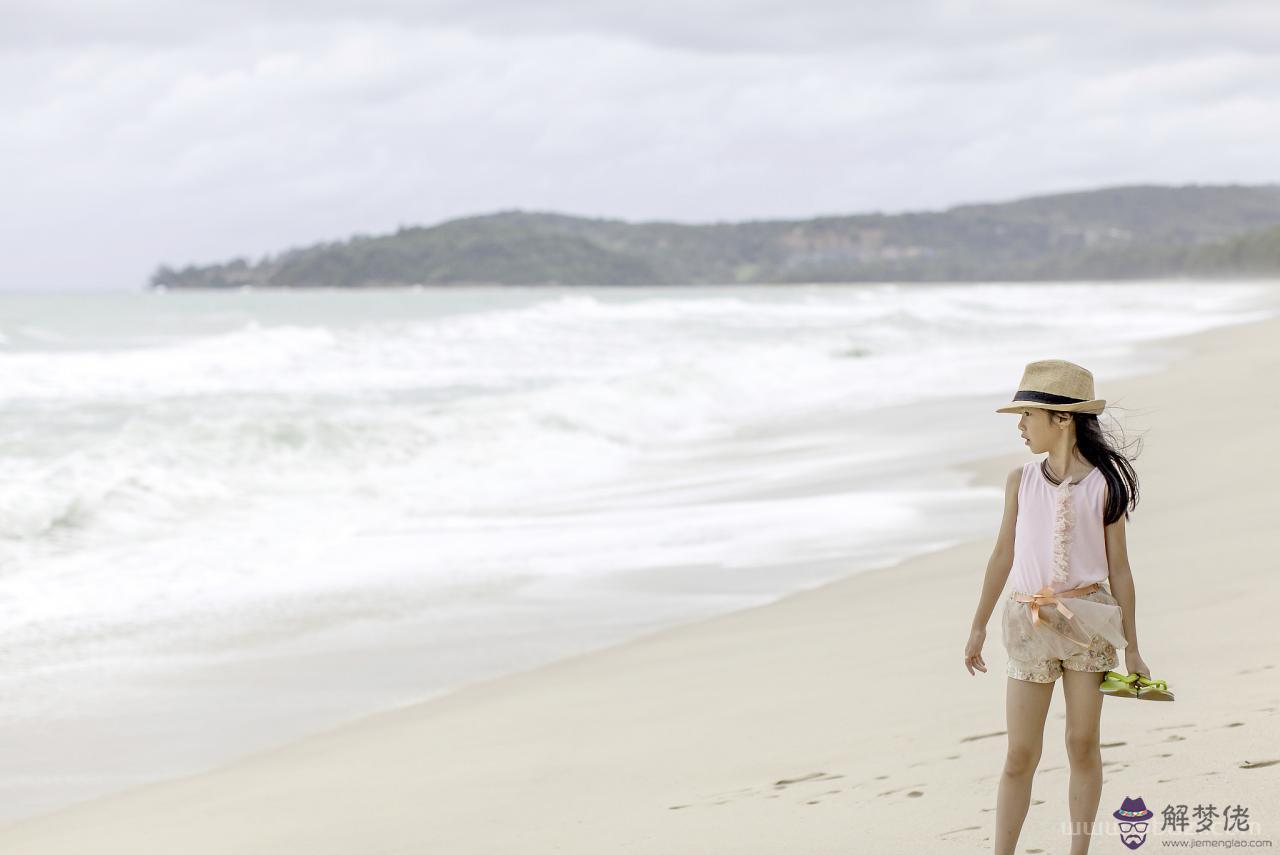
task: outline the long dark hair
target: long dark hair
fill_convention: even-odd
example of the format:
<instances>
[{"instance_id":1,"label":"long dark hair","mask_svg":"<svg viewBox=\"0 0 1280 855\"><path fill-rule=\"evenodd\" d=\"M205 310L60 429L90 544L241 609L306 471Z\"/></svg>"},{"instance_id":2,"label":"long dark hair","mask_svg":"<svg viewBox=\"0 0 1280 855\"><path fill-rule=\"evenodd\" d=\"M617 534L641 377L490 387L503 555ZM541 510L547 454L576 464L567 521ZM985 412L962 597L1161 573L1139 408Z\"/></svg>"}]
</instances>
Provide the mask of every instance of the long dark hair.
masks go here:
<instances>
[{"instance_id":1,"label":"long dark hair","mask_svg":"<svg viewBox=\"0 0 1280 855\"><path fill-rule=\"evenodd\" d=\"M1139 488L1138 479L1130 458L1121 450L1129 446L1118 443L1110 433L1103 429L1098 414L1070 413L1075 423L1077 448L1081 456L1102 471L1108 485L1108 496L1104 513L1104 526L1115 522L1123 515L1127 520L1130 515L1130 510L1136 508L1139 498ZM1136 441L1139 452L1141 448L1141 438Z\"/></svg>"}]
</instances>

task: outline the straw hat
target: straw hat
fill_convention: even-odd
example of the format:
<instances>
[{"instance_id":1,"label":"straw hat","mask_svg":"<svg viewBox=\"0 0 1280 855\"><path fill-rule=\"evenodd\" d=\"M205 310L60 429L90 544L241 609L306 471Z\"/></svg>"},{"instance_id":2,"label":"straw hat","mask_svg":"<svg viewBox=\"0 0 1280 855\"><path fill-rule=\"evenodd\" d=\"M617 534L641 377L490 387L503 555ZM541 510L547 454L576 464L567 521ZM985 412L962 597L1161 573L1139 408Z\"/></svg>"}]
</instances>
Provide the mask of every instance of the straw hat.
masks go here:
<instances>
[{"instance_id":1,"label":"straw hat","mask_svg":"<svg viewBox=\"0 0 1280 855\"><path fill-rule=\"evenodd\" d=\"M1094 385L1092 373L1081 366L1065 360L1051 359L1032 362L1026 365L1021 381L1011 403L995 411L1001 413L1018 413L1030 407L1061 411L1097 414L1103 411L1106 401L1094 398Z\"/></svg>"}]
</instances>

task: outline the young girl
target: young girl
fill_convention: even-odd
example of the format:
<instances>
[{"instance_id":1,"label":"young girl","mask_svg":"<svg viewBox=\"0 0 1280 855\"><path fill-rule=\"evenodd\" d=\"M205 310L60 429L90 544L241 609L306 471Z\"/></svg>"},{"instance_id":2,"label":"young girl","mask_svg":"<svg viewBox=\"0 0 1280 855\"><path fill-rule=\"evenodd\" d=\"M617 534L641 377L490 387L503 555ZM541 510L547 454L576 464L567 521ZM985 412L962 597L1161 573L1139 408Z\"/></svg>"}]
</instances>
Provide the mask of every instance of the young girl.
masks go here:
<instances>
[{"instance_id":1,"label":"young girl","mask_svg":"<svg viewBox=\"0 0 1280 855\"><path fill-rule=\"evenodd\" d=\"M1049 456L1014 469L1008 476L1003 521L989 564L964 657L970 674L987 670L982 654L988 621L1010 576L1013 592L1004 600L1002 614L1003 639L1008 656L1006 702L1008 749L998 790L995 853L1013 853L1029 806L1033 775L1041 755L1044 726L1055 680L1061 675L1066 703L1066 746L1070 764L1069 806L1073 855L1086 854L1103 784L1099 739L1103 674L1117 667L1117 649L1122 647L1128 673L1151 676L1139 650L1135 614L1135 590L1126 551L1125 520L1137 502L1138 482L1129 460L1112 446L1097 420L1107 402L1094 398L1093 373L1064 359L1028 363L1012 403L996 411L1019 414L1018 428L1031 452Z\"/></svg>"}]
</instances>

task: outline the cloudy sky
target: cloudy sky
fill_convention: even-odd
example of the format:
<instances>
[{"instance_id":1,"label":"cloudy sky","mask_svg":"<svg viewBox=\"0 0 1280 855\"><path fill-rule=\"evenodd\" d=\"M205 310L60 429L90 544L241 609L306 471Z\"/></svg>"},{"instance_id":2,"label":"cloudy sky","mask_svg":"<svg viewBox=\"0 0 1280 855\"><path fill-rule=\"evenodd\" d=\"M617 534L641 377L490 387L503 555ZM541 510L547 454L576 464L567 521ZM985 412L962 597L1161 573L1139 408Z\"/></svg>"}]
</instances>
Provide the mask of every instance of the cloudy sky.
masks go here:
<instances>
[{"instance_id":1,"label":"cloudy sky","mask_svg":"<svg viewBox=\"0 0 1280 855\"><path fill-rule=\"evenodd\" d=\"M1280 181L1280 3L1219 0L1013 2L730 0L535 0L0 0L0 157L3 290L139 289L160 262L175 266L273 254L290 247L512 208L631 219L700 222L922 209L1127 183L1258 183Z\"/></svg>"}]
</instances>

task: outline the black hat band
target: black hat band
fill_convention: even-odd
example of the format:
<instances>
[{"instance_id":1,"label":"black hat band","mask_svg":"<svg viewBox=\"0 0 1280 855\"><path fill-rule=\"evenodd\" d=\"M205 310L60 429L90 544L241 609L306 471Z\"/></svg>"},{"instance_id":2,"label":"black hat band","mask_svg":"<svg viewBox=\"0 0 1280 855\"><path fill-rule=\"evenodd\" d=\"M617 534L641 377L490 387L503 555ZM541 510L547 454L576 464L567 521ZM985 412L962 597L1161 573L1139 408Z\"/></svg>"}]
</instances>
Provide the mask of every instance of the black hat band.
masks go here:
<instances>
[{"instance_id":1,"label":"black hat band","mask_svg":"<svg viewBox=\"0 0 1280 855\"><path fill-rule=\"evenodd\" d=\"M1082 403L1085 399L1052 394L1044 392L1032 390L1019 390L1014 396L1013 401L1033 401L1042 403L1057 404Z\"/></svg>"}]
</instances>

